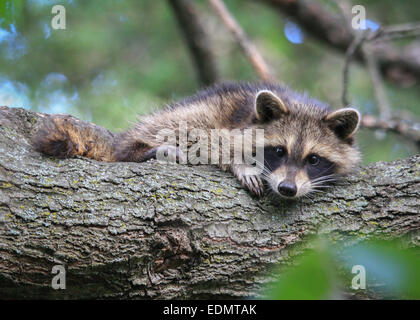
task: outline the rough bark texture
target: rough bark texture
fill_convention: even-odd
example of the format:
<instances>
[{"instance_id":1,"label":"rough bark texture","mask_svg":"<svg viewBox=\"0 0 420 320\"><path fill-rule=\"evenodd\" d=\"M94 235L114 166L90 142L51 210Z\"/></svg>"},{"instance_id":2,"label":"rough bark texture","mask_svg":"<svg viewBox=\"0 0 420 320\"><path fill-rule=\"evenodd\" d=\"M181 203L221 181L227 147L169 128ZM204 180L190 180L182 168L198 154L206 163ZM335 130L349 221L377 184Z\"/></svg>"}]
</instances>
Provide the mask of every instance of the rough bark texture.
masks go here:
<instances>
[{"instance_id":1,"label":"rough bark texture","mask_svg":"<svg viewBox=\"0 0 420 320\"><path fill-rule=\"evenodd\" d=\"M85 159L58 160L41 156L31 149L29 138L47 115L3 107L0 110L0 298L239 298L257 294L271 268L278 263L287 263L294 254L306 246L308 237L315 234L323 234L336 241L353 235L363 240L372 236L391 237L417 233L420 226L420 155L389 163L378 162L363 168L356 174L349 177L344 185L311 200L273 203L266 198L260 200L252 199L233 177L212 167L166 166L155 161L144 163L102 163ZM51 289L52 267L58 264L65 264L67 282L65 291Z\"/></svg>"}]
</instances>

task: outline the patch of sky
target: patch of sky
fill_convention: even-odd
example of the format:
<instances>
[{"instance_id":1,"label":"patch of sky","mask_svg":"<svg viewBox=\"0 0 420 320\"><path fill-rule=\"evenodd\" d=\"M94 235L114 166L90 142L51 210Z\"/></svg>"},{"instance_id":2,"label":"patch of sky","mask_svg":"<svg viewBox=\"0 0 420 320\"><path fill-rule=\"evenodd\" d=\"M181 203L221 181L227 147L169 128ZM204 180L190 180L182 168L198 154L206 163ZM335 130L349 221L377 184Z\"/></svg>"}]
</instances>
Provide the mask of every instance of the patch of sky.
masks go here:
<instances>
[{"instance_id":1,"label":"patch of sky","mask_svg":"<svg viewBox=\"0 0 420 320\"><path fill-rule=\"evenodd\" d=\"M0 76L0 106L6 106L14 108L20 107L21 108L30 109L31 107L30 99L28 97L29 93L29 89L25 84L18 82L13 82L4 77Z\"/></svg>"},{"instance_id":2,"label":"patch of sky","mask_svg":"<svg viewBox=\"0 0 420 320\"><path fill-rule=\"evenodd\" d=\"M22 57L26 52L26 48L27 46L25 38L20 34L18 33L14 24L10 24L10 31L6 30L7 29L0 28L0 46L4 46L5 50L6 57L9 59L14 59Z\"/></svg>"},{"instance_id":3,"label":"patch of sky","mask_svg":"<svg viewBox=\"0 0 420 320\"><path fill-rule=\"evenodd\" d=\"M45 6L49 5L52 6L58 4L64 5L67 4L74 4L74 0L63 0L58 3L57 2L56 0L27 0L28 5Z\"/></svg>"},{"instance_id":4,"label":"patch of sky","mask_svg":"<svg viewBox=\"0 0 420 320\"><path fill-rule=\"evenodd\" d=\"M51 29L48 23L43 23L43 28L44 38L47 39L51 36Z\"/></svg>"},{"instance_id":5,"label":"patch of sky","mask_svg":"<svg viewBox=\"0 0 420 320\"><path fill-rule=\"evenodd\" d=\"M67 78L64 74L58 73L49 73L44 79L41 83L41 86L44 87L48 87L55 86L59 85L60 86L67 82Z\"/></svg>"},{"instance_id":6,"label":"patch of sky","mask_svg":"<svg viewBox=\"0 0 420 320\"><path fill-rule=\"evenodd\" d=\"M380 24L377 23L371 20L367 19L366 18L365 24L365 28L361 27L362 30L371 29L369 30L375 31L379 29L380 28Z\"/></svg>"},{"instance_id":7,"label":"patch of sky","mask_svg":"<svg viewBox=\"0 0 420 320\"><path fill-rule=\"evenodd\" d=\"M101 94L101 93L117 86L118 82L113 76L101 72L93 79L91 83L92 87L92 92L96 94Z\"/></svg>"},{"instance_id":8,"label":"patch of sky","mask_svg":"<svg viewBox=\"0 0 420 320\"><path fill-rule=\"evenodd\" d=\"M70 113L75 114L74 106L78 103L79 97L77 90L74 89L73 92L69 92L63 88L68 84L68 80L65 75L58 73L49 73L44 79L41 83L40 87L36 93L36 98L39 111L47 113Z\"/></svg>"},{"instance_id":9,"label":"patch of sky","mask_svg":"<svg viewBox=\"0 0 420 320\"><path fill-rule=\"evenodd\" d=\"M303 42L304 38L303 32L302 31L298 24L292 21L288 20L285 24L284 29L284 33L287 39L291 42L295 44L299 44Z\"/></svg>"}]
</instances>

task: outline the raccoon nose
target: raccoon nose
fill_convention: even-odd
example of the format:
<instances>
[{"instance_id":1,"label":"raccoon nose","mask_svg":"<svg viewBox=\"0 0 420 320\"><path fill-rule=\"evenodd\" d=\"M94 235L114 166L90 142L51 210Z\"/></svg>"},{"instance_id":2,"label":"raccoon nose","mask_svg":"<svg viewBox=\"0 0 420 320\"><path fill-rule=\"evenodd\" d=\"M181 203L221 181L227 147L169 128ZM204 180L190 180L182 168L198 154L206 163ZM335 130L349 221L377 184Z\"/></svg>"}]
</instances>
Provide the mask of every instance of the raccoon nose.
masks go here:
<instances>
[{"instance_id":1,"label":"raccoon nose","mask_svg":"<svg viewBox=\"0 0 420 320\"><path fill-rule=\"evenodd\" d=\"M296 185L292 182L287 181L283 181L283 182L279 184L278 189L279 193L284 196L291 197L295 196L297 192L297 190Z\"/></svg>"}]
</instances>

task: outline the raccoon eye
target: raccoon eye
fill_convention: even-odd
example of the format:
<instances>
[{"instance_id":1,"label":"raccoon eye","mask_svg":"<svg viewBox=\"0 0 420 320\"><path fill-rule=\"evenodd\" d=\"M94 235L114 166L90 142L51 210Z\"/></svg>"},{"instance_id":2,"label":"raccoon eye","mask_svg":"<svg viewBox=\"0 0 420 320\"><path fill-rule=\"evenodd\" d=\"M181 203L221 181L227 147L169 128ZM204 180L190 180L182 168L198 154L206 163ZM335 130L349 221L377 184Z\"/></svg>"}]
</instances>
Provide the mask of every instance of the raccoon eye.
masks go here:
<instances>
[{"instance_id":1,"label":"raccoon eye","mask_svg":"<svg viewBox=\"0 0 420 320\"><path fill-rule=\"evenodd\" d=\"M287 153L286 152L285 148L280 146L281 147L276 147L275 150L278 156L282 157L283 156Z\"/></svg>"},{"instance_id":2,"label":"raccoon eye","mask_svg":"<svg viewBox=\"0 0 420 320\"><path fill-rule=\"evenodd\" d=\"M316 155L310 155L308 158L308 163L311 165L315 166L319 164L320 160L318 156Z\"/></svg>"}]
</instances>

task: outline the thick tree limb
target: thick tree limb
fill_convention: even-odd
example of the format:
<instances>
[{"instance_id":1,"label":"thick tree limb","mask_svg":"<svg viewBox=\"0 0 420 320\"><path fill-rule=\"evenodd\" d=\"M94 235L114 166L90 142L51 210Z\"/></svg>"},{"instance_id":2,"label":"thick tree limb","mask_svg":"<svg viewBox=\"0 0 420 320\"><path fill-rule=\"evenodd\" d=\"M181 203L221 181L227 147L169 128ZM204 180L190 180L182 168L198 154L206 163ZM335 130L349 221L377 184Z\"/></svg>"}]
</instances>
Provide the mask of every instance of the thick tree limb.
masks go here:
<instances>
[{"instance_id":1,"label":"thick tree limb","mask_svg":"<svg viewBox=\"0 0 420 320\"><path fill-rule=\"evenodd\" d=\"M43 157L32 150L29 139L47 115L3 107L0 110L0 298L209 298L243 297L256 294L266 280L266 272L277 263L287 263L292 255L305 247L307 237L316 234L323 234L338 241L352 235L364 240L372 236L397 237L420 229L420 155L389 163L380 162L367 166L347 179L345 185L310 200L273 203L266 199L258 200L251 198L233 177L212 167L169 166L153 161L145 163L104 163L83 159L60 160ZM51 289L52 266L63 263L67 269L65 290Z\"/></svg>"}]
</instances>

